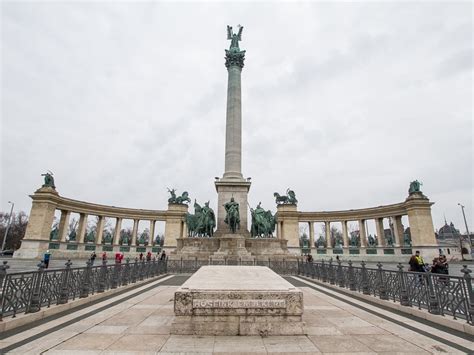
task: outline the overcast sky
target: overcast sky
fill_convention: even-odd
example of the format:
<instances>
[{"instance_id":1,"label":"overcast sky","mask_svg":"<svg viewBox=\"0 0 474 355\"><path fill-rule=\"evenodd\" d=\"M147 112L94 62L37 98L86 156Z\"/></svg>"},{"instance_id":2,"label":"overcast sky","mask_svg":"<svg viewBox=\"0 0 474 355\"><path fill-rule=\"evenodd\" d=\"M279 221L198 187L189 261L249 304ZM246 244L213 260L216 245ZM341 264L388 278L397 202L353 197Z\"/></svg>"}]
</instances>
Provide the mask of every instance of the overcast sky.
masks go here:
<instances>
[{"instance_id":1,"label":"overcast sky","mask_svg":"<svg viewBox=\"0 0 474 355\"><path fill-rule=\"evenodd\" d=\"M284 193L289 186L295 191L302 211L355 209L403 202L411 180L422 180L422 190L435 204L432 208L435 229L443 225L444 216L465 232L459 202L465 205L469 228L474 231L473 194L473 116L472 93L473 65L473 32L472 3L437 2L355 3L193 3L33 2L3 1L1 20L1 211L9 210L8 200L15 201L15 210L31 211L30 195L44 182L39 174L53 170L58 193L66 197L100 204L151 209L167 209L167 186L187 191L201 203L209 199L216 210L217 198L213 181L224 172L225 123L227 72L224 63L224 50L230 44L226 39L226 24L244 26L241 48L247 51L242 77L243 133L243 175L253 179L248 201L253 207L261 200L264 208L275 210L273 191Z\"/></svg>"}]
</instances>

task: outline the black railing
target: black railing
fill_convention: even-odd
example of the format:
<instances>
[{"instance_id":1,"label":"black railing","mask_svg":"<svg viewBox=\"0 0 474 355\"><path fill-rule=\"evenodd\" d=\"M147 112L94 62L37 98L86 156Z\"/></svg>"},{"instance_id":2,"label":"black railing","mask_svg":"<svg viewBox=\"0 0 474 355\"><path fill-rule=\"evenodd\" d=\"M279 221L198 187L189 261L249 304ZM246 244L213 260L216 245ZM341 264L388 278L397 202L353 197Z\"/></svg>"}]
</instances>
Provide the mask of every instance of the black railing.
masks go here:
<instances>
[{"instance_id":1,"label":"black railing","mask_svg":"<svg viewBox=\"0 0 474 355\"><path fill-rule=\"evenodd\" d=\"M298 262L298 274L365 294L374 296L384 300L391 300L407 307L415 306L426 309L432 314L451 315L454 319L461 318L466 320L469 324L473 325L474 315L474 295L470 271L465 265L462 271L464 276L455 276L425 272L416 272L404 271L402 265L398 264L398 271L384 270L379 262L376 268L367 268L364 261L360 267L355 267L350 260L347 266L340 261L334 262L330 259L329 262Z\"/></svg>"},{"instance_id":2,"label":"black railing","mask_svg":"<svg viewBox=\"0 0 474 355\"><path fill-rule=\"evenodd\" d=\"M128 260L124 263L116 263L109 266L105 260L101 265L93 266L89 260L85 267L72 268L72 264L69 260L63 269L46 269L43 263L38 264L38 270L34 271L7 273L8 266L6 260L0 267L0 322L5 315L14 317L20 312L30 313L39 311L43 307L49 307L55 304L64 304L77 298L85 298L92 294L103 292L166 273L166 261L156 260L144 261L146 260L130 262Z\"/></svg>"}]
</instances>

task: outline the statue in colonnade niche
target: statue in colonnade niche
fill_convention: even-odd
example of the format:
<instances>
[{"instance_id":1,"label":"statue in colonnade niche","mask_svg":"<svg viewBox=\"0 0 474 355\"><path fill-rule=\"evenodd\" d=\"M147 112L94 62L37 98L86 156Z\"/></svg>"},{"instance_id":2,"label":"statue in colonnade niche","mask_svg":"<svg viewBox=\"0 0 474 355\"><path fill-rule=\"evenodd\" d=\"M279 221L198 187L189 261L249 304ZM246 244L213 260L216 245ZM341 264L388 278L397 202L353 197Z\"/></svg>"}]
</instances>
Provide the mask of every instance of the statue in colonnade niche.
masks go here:
<instances>
[{"instance_id":1,"label":"statue in colonnade niche","mask_svg":"<svg viewBox=\"0 0 474 355\"><path fill-rule=\"evenodd\" d=\"M320 235L315 244L316 247L319 248L324 248L326 247L326 243L325 238L324 236Z\"/></svg>"},{"instance_id":2,"label":"statue in colonnade niche","mask_svg":"<svg viewBox=\"0 0 474 355\"><path fill-rule=\"evenodd\" d=\"M170 197L168 200L168 203L179 204L185 204L185 202L191 202L191 199L190 199L187 191L184 191L181 196L177 196L176 193L176 189L169 189L168 187L168 192L169 192L171 196Z\"/></svg>"},{"instance_id":3,"label":"statue in colonnade niche","mask_svg":"<svg viewBox=\"0 0 474 355\"><path fill-rule=\"evenodd\" d=\"M68 236L68 241L76 241L77 236L77 232L76 232L75 228L71 230Z\"/></svg>"},{"instance_id":4,"label":"statue in colonnade niche","mask_svg":"<svg viewBox=\"0 0 474 355\"><path fill-rule=\"evenodd\" d=\"M283 204L287 204L296 205L298 201L296 198L295 193L294 191L289 188L288 188L286 192L286 195L281 196L280 194L276 192L274 193L275 201L277 205Z\"/></svg>"},{"instance_id":5,"label":"statue in colonnade niche","mask_svg":"<svg viewBox=\"0 0 474 355\"><path fill-rule=\"evenodd\" d=\"M95 243L95 234L93 230L90 231L90 232L86 234L85 242L88 243Z\"/></svg>"},{"instance_id":6,"label":"statue in colonnade niche","mask_svg":"<svg viewBox=\"0 0 474 355\"><path fill-rule=\"evenodd\" d=\"M58 240L59 238L59 229L57 225L57 223L51 231L50 234L50 240Z\"/></svg>"},{"instance_id":7,"label":"statue in colonnade niche","mask_svg":"<svg viewBox=\"0 0 474 355\"><path fill-rule=\"evenodd\" d=\"M372 247L376 247L377 245L377 239L375 238L370 234L369 233L368 240L368 246Z\"/></svg>"},{"instance_id":8,"label":"statue in colonnade niche","mask_svg":"<svg viewBox=\"0 0 474 355\"><path fill-rule=\"evenodd\" d=\"M394 245L394 241L393 238L391 234L387 234L386 237L386 242L387 246L392 246Z\"/></svg>"},{"instance_id":9,"label":"statue in colonnade niche","mask_svg":"<svg viewBox=\"0 0 474 355\"><path fill-rule=\"evenodd\" d=\"M351 233L350 242L350 246L355 247L359 247L360 245L360 238L358 234L358 233L353 232Z\"/></svg>"},{"instance_id":10,"label":"statue in colonnade niche","mask_svg":"<svg viewBox=\"0 0 474 355\"><path fill-rule=\"evenodd\" d=\"M149 241L149 230L147 229L145 229L141 234L139 238L138 243L140 245L147 245Z\"/></svg>"},{"instance_id":11,"label":"statue in colonnade niche","mask_svg":"<svg viewBox=\"0 0 474 355\"><path fill-rule=\"evenodd\" d=\"M404 245L409 246L413 245L412 244L411 238L410 234L405 231L403 235L404 239Z\"/></svg>"},{"instance_id":12,"label":"statue in colonnade niche","mask_svg":"<svg viewBox=\"0 0 474 355\"><path fill-rule=\"evenodd\" d=\"M413 181L410 184L408 192L409 192L409 195L411 195L415 193L422 193L421 190L422 183L417 180Z\"/></svg>"},{"instance_id":13,"label":"statue in colonnade niche","mask_svg":"<svg viewBox=\"0 0 474 355\"><path fill-rule=\"evenodd\" d=\"M43 176L44 176L44 185L43 183L42 187L50 187L54 189L55 189L55 185L53 175L54 174L50 171L46 172L48 173L42 174L40 175Z\"/></svg>"},{"instance_id":14,"label":"statue in colonnade niche","mask_svg":"<svg viewBox=\"0 0 474 355\"><path fill-rule=\"evenodd\" d=\"M233 198L232 196L230 201L225 203L224 207L226 211L226 216L224 220L225 223L228 224L230 229L232 233L236 233L236 230L240 229L240 222L239 203L235 201L234 196Z\"/></svg>"},{"instance_id":15,"label":"statue in colonnade niche","mask_svg":"<svg viewBox=\"0 0 474 355\"><path fill-rule=\"evenodd\" d=\"M109 230L104 230L104 234L102 243L105 244L112 244L113 240L112 235Z\"/></svg>"},{"instance_id":16,"label":"statue in colonnade niche","mask_svg":"<svg viewBox=\"0 0 474 355\"><path fill-rule=\"evenodd\" d=\"M131 234L129 230L122 229L120 232L119 244L122 245L130 245L131 243Z\"/></svg>"}]
</instances>

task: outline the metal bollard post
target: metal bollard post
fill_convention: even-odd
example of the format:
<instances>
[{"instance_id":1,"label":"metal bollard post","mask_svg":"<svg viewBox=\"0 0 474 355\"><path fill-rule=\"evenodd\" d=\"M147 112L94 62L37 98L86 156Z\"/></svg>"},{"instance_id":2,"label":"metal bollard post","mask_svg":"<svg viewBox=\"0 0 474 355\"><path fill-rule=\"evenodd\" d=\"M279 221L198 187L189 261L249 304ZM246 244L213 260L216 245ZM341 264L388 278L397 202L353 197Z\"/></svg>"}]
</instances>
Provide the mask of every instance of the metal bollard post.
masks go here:
<instances>
[{"instance_id":1,"label":"metal bollard post","mask_svg":"<svg viewBox=\"0 0 474 355\"><path fill-rule=\"evenodd\" d=\"M338 263L337 270L337 277L338 285L341 287L345 287L344 274L343 276L342 264L341 260L337 260L337 265Z\"/></svg>"},{"instance_id":2,"label":"metal bollard post","mask_svg":"<svg viewBox=\"0 0 474 355\"><path fill-rule=\"evenodd\" d=\"M3 263L3 265L0 265L0 289L2 289L3 291L4 286L3 284L7 273L7 269L11 268L9 267L11 266L7 265L8 261L4 260Z\"/></svg>"},{"instance_id":3,"label":"metal bollard post","mask_svg":"<svg viewBox=\"0 0 474 355\"><path fill-rule=\"evenodd\" d=\"M377 263L378 270L377 271L378 287L380 299L384 300L388 300L388 295L386 287L385 282L384 274L382 268L383 265L379 262L380 263Z\"/></svg>"},{"instance_id":4,"label":"metal bollard post","mask_svg":"<svg viewBox=\"0 0 474 355\"><path fill-rule=\"evenodd\" d=\"M405 278L405 274L403 270L403 266L400 262L396 267L400 270L398 271L399 277L400 299L400 304L404 306L411 306L410 300L409 300L406 282Z\"/></svg>"},{"instance_id":5,"label":"metal bollard post","mask_svg":"<svg viewBox=\"0 0 474 355\"><path fill-rule=\"evenodd\" d=\"M88 297L90 289L90 278L92 263L89 259L86 264L86 267L84 271L83 281L82 284L80 298L83 298Z\"/></svg>"},{"instance_id":6,"label":"metal bollard post","mask_svg":"<svg viewBox=\"0 0 474 355\"><path fill-rule=\"evenodd\" d=\"M106 283L107 267L107 260L102 260L102 264L100 268L99 280L97 292L100 293L104 292L105 290Z\"/></svg>"},{"instance_id":7,"label":"metal bollard post","mask_svg":"<svg viewBox=\"0 0 474 355\"><path fill-rule=\"evenodd\" d=\"M361 263L362 269L361 271L362 275L362 288L363 294L371 295L370 294L368 279L368 275L367 270L365 266L365 262L363 260Z\"/></svg>"},{"instance_id":8,"label":"metal bollard post","mask_svg":"<svg viewBox=\"0 0 474 355\"><path fill-rule=\"evenodd\" d=\"M322 280L323 282L327 282L328 280L327 273L327 269L325 263L325 262L323 259L321 262L321 270Z\"/></svg>"},{"instance_id":9,"label":"metal bollard post","mask_svg":"<svg viewBox=\"0 0 474 355\"><path fill-rule=\"evenodd\" d=\"M467 265L463 265L463 269L461 270L464 274L463 279L464 279L467 295L467 314L467 319L469 324L474 324L474 294L472 286L472 279L470 275L471 271L471 270L467 268Z\"/></svg>"},{"instance_id":10,"label":"metal bollard post","mask_svg":"<svg viewBox=\"0 0 474 355\"><path fill-rule=\"evenodd\" d=\"M357 290L356 285L354 274L354 269L352 265L352 261L350 259L348 262L348 273L349 287L351 291L355 291Z\"/></svg>"},{"instance_id":11,"label":"metal bollard post","mask_svg":"<svg viewBox=\"0 0 474 355\"><path fill-rule=\"evenodd\" d=\"M120 264L117 262L116 261L113 267L111 281L111 289L114 289L118 287L118 275Z\"/></svg>"},{"instance_id":12,"label":"metal bollard post","mask_svg":"<svg viewBox=\"0 0 474 355\"><path fill-rule=\"evenodd\" d=\"M330 284L334 285L336 283L335 276L332 263L333 263L333 261L331 257L329 260L328 271L329 269L329 280Z\"/></svg>"},{"instance_id":13,"label":"metal bollard post","mask_svg":"<svg viewBox=\"0 0 474 355\"><path fill-rule=\"evenodd\" d=\"M65 304L68 302L69 294L68 285L71 268L72 263L70 259L65 263L66 267L62 274L61 289L57 304Z\"/></svg>"},{"instance_id":14,"label":"metal bollard post","mask_svg":"<svg viewBox=\"0 0 474 355\"><path fill-rule=\"evenodd\" d=\"M44 272L45 265L42 260L38 265L38 270L33 279L33 289L30 300L29 304L25 313L31 313L38 312L41 307L41 285Z\"/></svg>"},{"instance_id":15,"label":"metal bollard post","mask_svg":"<svg viewBox=\"0 0 474 355\"><path fill-rule=\"evenodd\" d=\"M123 280L122 284L125 286L128 285L129 281L130 273L130 261L128 257L127 257L124 268L123 273Z\"/></svg>"}]
</instances>

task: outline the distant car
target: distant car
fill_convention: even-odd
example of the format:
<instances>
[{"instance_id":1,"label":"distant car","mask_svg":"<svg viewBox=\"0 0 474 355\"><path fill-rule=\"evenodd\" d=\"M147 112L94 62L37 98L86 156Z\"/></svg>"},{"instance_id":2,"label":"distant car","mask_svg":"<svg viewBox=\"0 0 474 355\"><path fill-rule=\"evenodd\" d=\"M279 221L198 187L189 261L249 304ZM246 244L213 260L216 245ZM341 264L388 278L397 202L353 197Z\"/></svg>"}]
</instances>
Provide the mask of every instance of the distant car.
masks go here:
<instances>
[{"instance_id":1,"label":"distant car","mask_svg":"<svg viewBox=\"0 0 474 355\"><path fill-rule=\"evenodd\" d=\"M14 252L14 250L3 250L5 251L0 251L0 256L12 256Z\"/></svg>"}]
</instances>

